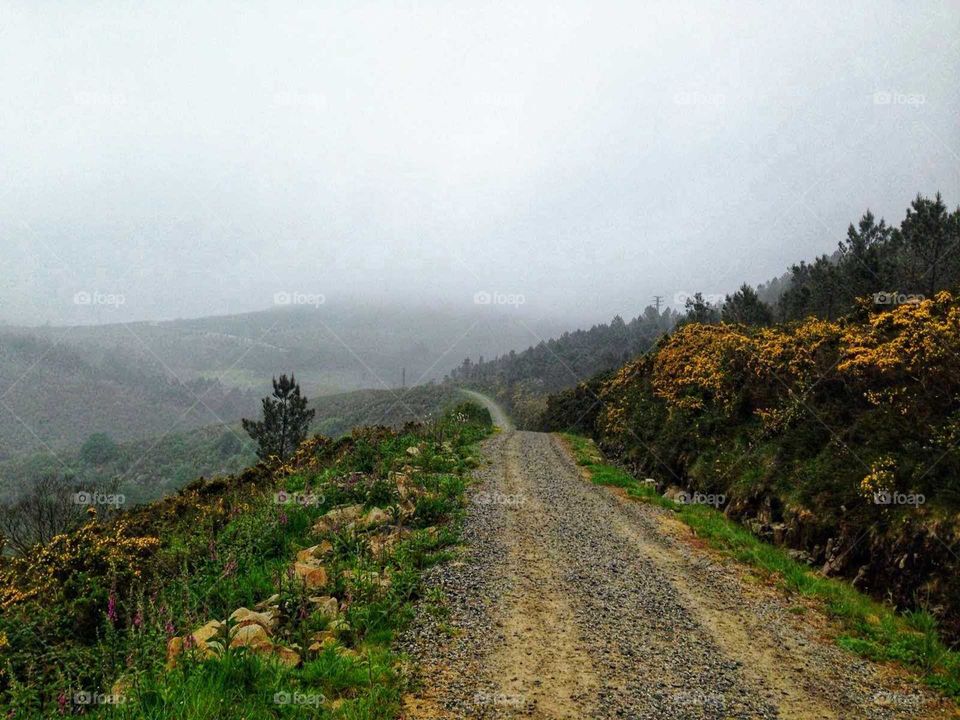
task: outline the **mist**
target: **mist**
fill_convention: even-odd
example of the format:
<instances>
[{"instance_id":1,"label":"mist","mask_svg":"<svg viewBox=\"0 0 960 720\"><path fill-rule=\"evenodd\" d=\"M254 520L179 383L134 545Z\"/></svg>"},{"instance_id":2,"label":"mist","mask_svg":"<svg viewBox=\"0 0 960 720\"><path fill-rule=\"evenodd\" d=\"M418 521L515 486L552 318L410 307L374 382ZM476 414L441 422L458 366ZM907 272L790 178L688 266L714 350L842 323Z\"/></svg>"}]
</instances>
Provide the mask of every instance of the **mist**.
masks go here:
<instances>
[{"instance_id":1,"label":"mist","mask_svg":"<svg viewBox=\"0 0 960 720\"><path fill-rule=\"evenodd\" d=\"M671 304L684 292L720 293L780 275L792 263L831 250L864 209L898 223L911 197L941 191L951 208L960 200L960 88L960 11L954 3L870 2L837 3L662 3L424 3L254 4L209 3L201 7L5 2L0 16L0 173L0 321L21 324L82 324L217 315L269 308L287 296L322 297L325 305L408 304L469 307L478 293L517 298L515 312L578 323L636 314L658 294Z\"/></svg>"}]
</instances>

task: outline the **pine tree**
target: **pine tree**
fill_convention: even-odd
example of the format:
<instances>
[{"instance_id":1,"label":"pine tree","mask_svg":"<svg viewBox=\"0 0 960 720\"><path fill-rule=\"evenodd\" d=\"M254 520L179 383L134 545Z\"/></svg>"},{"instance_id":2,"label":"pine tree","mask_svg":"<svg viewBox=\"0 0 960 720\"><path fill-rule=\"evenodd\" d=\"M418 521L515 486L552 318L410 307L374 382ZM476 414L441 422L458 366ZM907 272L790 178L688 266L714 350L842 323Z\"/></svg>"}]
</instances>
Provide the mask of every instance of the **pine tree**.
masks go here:
<instances>
[{"instance_id":1,"label":"pine tree","mask_svg":"<svg viewBox=\"0 0 960 720\"><path fill-rule=\"evenodd\" d=\"M315 410L307 408L307 398L303 396L293 374L289 378L285 375L273 379L273 394L262 399L263 421L242 420L243 428L258 444L257 454L263 461L273 456L282 461L290 457L302 441L307 437L309 425L315 414Z\"/></svg>"}]
</instances>

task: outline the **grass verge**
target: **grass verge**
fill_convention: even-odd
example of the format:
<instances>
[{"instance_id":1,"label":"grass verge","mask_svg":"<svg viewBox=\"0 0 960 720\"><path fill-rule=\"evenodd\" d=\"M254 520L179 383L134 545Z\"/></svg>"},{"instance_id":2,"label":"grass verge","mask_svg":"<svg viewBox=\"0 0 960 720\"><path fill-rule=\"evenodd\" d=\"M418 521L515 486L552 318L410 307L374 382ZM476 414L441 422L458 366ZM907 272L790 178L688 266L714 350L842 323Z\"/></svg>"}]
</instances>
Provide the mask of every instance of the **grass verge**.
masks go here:
<instances>
[{"instance_id":1,"label":"grass verge","mask_svg":"<svg viewBox=\"0 0 960 720\"><path fill-rule=\"evenodd\" d=\"M593 441L578 435L562 434L577 463L586 470L594 483L624 489L629 497L668 509L711 546L760 571L786 590L819 601L829 616L838 621L840 630L835 639L838 645L857 654L874 660L899 662L918 674L929 685L952 697L960 697L960 653L945 646L939 638L936 621L929 613L921 611L901 613L861 593L846 582L825 577L791 557L782 549L759 540L746 529L709 506L680 504L663 497L655 490L621 469L607 463Z\"/></svg>"}]
</instances>

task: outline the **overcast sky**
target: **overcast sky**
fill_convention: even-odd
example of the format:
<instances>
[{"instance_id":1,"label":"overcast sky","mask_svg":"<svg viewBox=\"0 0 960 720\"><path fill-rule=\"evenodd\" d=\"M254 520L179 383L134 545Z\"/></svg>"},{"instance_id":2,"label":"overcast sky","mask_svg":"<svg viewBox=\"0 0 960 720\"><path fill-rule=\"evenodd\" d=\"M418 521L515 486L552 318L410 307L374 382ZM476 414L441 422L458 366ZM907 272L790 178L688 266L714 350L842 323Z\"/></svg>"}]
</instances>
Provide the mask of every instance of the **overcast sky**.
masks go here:
<instances>
[{"instance_id":1,"label":"overcast sky","mask_svg":"<svg viewBox=\"0 0 960 720\"><path fill-rule=\"evenodd\" d=\"M546 2L259 3L19 2L0 1L0 319L21 323L154 319L228 313L272 307L276 293L322 294L328 303L372 299L469 305L478 291L523 295L525 312L556 315L577 322L638 313L656 293L670 300L683 291L723 292L781 274L790 263L831 250L866 207L898 224L911 197L940 190L951 207L960 202L960 6L955 2Z\"/></svg>"}]
</instances>

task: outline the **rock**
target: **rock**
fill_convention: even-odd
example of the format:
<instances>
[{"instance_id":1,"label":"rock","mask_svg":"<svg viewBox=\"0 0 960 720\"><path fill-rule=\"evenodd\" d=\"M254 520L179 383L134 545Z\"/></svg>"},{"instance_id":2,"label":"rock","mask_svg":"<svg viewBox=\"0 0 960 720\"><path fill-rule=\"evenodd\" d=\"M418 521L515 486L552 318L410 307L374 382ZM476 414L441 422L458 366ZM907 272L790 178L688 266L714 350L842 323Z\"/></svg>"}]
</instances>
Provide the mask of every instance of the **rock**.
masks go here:
<instances>
[{"instance_id":1,"label":"rock","mask_svg":"<svg viewBox=\"0 0 960 720\"><path fill-rule=\"evenodd\" d=\"M328 596L315 596L308 599L317 606L316 611L320 614L328 618L335 618L339 613L339 604L336 597Z\"/></svg>"},{"instance_id":2,"label":"rock","mask_svg":"<svg viewBox=\"0 0 960 720\"><path fill-rule=\"evenodd\" d=\"M280 663L289 668L293 668L298 667L301 663L301 656L293 649L281 646L276 646L273 651L273 655L280 661Z\"/></svg>"},{"instance_id":3,"label":"rock","mask_svg":"<svg viewBox=\"0 0 960 720\"><path fill-rule=\"evenodd\" d=\"M237 629L230 643L230 648L248 648L257 651L269 651L273 649L273 643L266 631L261 625L255 623Z\"/></svg>"},{"instance_id":4,"label":"rock","mask_svg":"<svg viewBox=\"0 0 960 720\"><path fill-rule=\"evenodd\" d=\"M323 587L327 584L328 578L326 570L322 565L314 562L311 563L297 562L294 565L294 574L304 582L308 590L318 589Z\"/></svg>"},{"instance_id":5,"label":"rock","mask_svg":"<svg viewBox=\"0 0 960 720\"><path fill-rule=\"evenodd\" d=\"M323 631L315 634L312 639L313 641L307 650L314 653L321 652L328 647L336 645L336 636L330 631Z\"/></svg>"},{"instance_id":6,"label":"rock","mask_svg":"<svg viewBox=\"0 0 960 720\"><path fill-rule=\"evenodd\" d=\"M356 522L363 514L363 505L358 505L344 506L330 510L316 522L313 528L314 533L320 534L337 530L346 529L352 529Z\"/></svg>"},{"instance_id":7,"label":"rock","mask_svg":"<svg viewBox=\"0 0 960 720\"><path fill-rule=\"evenodd\" d=\"M255 607L256 610L264 610L269 608L273 608L277 607L280 600L280 594L274 594L265 600L257 604Z\"/></svg>"},{"instance_id":8,"label":"rock","mask_svg":"<svg viewBox=\"0 0 960 720\"><path fill-rule=\"evenodd\" d=\"M167 644L167 665L170 669L175 666L178 658L185 652L192 652L202 659L216 657L222 648L221 641L225 634L226 624L216 620L212 620L199 628L188 636L171 638Z\"/></svg>"},{"instance_id":9,"label":"rock","mask_svg":"<svg viewBox=\"0 0 960 720\"><path fill-rule=\"evenodd\" d=\"M231 615L229 619L235 625L230 632L235 632L237 628L245 626L254 623L258 624L266 630L269 635L278 623L273 613L269 611L261 612L255 612L242 607L234 611Z\"/></svg>"},{"instance_id":10,"label":"rock","mask_svg":"<svg viewBox=\"0 0 960 720\"><path fill-rule=\"evenodd\" d=\"M398 494L401 500L413 499L422 493L422 489L415 485L408 474L404 473L393 473L391 477L396 486Z\"/></svg>"},{"instance_id":11,"label":"rock","mask_svg":"<svg viewBox=\"0 0 960 720\"><path fill-rule=\"evenodd\" d=\"M169 639L167 645L167 668L172 669L176 664L177 658L182 654L183 650L184 641L182 637L177 636Z\"/></svg>"},{"instance_id":12,"label":"rock","mask_svg":"<svg viewBox=\"0 0 960 720\"><path fill-rule=\"evenodd\" d=\"M379 507L375 507L366 513L360 521L359 525L365 528L378 526L379 525L389 524L393 520L391 513Z\"/></svg>"},{"instance_id":13,"label":"rock","mask_svg":"<svg viewBox=\"0 0 960 720\"><path fill-rule=\"evenodd\" d=\"M198 647L225 634L226 628L225 624L217 620L211 620L200 628L192 633L193 640Z\"/></svg>"},{"instance_id":14,"label":"rock","mask_svg":"<svg viewBox=\"0 0 960 720\"><path fill-rule=\"evenodd\" d=\"M679 498L686 495L686 494L681 487L674 485L669 485L663 494L663 497L675 502L680 502Z\"/></svg>"},{"instance_id":15,"label":"rock","mask_svg":"<svg viewBox=\"0 0 960 720\"><path fill-rule=\"evenodd\" d=\"M412 457L418 457L421 453L419 447L411 446L406 449L407 454Z\"/></svg>"},{"instance_id":16,"label":"rock","mask_svg":"<svg viewBox=\"0 0 960 720\"><path fill-rule=\"evenodd\" d=\"M396 546L396 545L410 535L409 531L402 529L396 529L389 532L383 532L373 535L368 538L368 543L371 553L375 559L380 560L384 559Z\"/></svg>"},{"instance_id":17,"label":"rock","mask_svg":"<svg viewBox=\"0 0 960 720\"><path fill-rule=\"evenodd\" d=\"M339 635L350 630L351 627L348 621L342 617L338 617L329 623L328 630L335 635Z\"/></svg>"},{"instance_id":18,"label":"rock","mask_svg":"<svg viewBox=\"0 0 960 720\"><path fill-rule=\"evenodd\" d=\"M297 561L304 562L322 558L333 551L333 544L325 539L322 543L309 547L298 552L296 557Z\"/></svg>"},{"instance_id":19,"label":"rock","mask_svg":"<svg viewBox=\"0 0 960 720\"><path fill-rule=\"evenodd\" d=\"M771 528L773 542L777 545L783 545L788 526L784 523L779 522L771 524L770 528Z\"/></svg>"}]
</instances>

